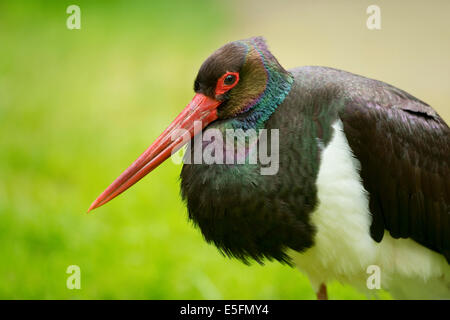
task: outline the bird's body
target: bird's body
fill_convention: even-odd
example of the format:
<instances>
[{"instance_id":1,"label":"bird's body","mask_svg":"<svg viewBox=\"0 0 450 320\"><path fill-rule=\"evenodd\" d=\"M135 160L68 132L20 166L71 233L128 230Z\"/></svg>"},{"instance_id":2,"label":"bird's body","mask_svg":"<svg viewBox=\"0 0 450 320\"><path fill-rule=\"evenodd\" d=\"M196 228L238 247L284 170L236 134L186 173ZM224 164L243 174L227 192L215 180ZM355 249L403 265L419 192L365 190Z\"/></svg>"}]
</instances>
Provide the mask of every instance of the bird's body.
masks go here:
<instances>
[{"instance_id":1,"label":"bird's body","mask_svg":"<svg viewBox=\"0 0 450 320\"><path fill-rule=\"evenodd\" d=\"M396 226L387 221L383 228L382 240L370 234L374 227L374 215L383 212L371 212L369 202L371 195L388 192L412 194L408 203L400 203L397 197L394 212L386 213L388 220L391 214L400 215L402 205L419 206L414 200L414 192L422 193L427 184L419 181L419 185L402 185L406 180L413 181L420 178L406 175L415 173L425 177L428 173L415 156L440 158L442 162L435 165L434 183L446 184L450 136L449 129L430 107L389 85L342 71L324 67L302 67L290 71L294 78L294 83L289 95L265 124L265 129L280 129L280 169L275 176L260 175L259 165L184 165L182 172L182 191L188 205L190 216L199 226L207 241L213 241L224 253L243 259L250 257L259 261L264 258L284 260L286 251L294 264L308 275L316 290L321 284L335 279L367 291L366 281L370 274L366 269L373 264L380 267L383 287L399 297L422 297L428 292L432 293L429 297L450 298L450 267L444 256L448 251L433 251L415 242L435 243L433 239L441 239L442 248L448 248L450 224L448 213L442 210L436 213L442 224L439 237L432 232L421 237L414 227L417 222L413 221L400 236L408 239L394 239L387 229L392 225L394 237L400 237L395 231ZM391 176L394 184L391 189L378 189L369 184L365 187L360 174L361 162L356 158L349 142L359 137L350 130L369 130L365 123L354 124L350 120L360 108L366 113L375 107L392 109L393 117L379 139L386 139L396 133L391 130L400 120L411 119L400 129L406 138L395 137L390 145L383 145L386 157L377 156L375 145L367 145L369 155L378 166L376 175L381 179L383 175ZM412 140L421 138L413 148L396 151L392 145L405 138ZM424 211L415 216L400 217L397 219L433 219ZM406 290L395 284L400 279L419 290ZM441 150L429 145L435 138L443 141ZM443 189L436 196L437 201L449 200ZM402 160L414 169L398 170ZM227 125L226 120L207 127L219 128ZM419 138L409 132L421 129ZM412 109L413 114L403 110L402 105ZM373 125L382 126L376 124L377 118L372 118ZM432 290L426 290L426 285L432 286ZM370 141L359 141L364 145ZM345 132L348 125L350 133Z\"/></svg>"},{"instance_id":2,"label":"bird's body","mask_svg":"<svg viewBox=\"0 0 450 320\"><path fill-rule=\"evenodd\" d=\"M382 82L334 69L322 67L304 67L285 71L270 53L261 38L252 38L225 45L204 62L196 81L195 90L198 94L218 101L217 116L202 127L205 133L212 128L224 133L227 129L242 130L277 130L279 141L277 148L270 147L271 151L278 149L279 159L276 174L261 175L262 163L250 164L184 164L181 175L182 195L187 204L189 216L200 229L207 241L213 243L225 254L245 261L273 259L296 266L308 276L315 291L319 293L321 285L334 280L350 284L368 293L367 280L374 265L380 271L381 287L399 298L450 298L450 129L431 107L403 91ZM135 179L126 171L92 207L101 205L124 190L121 185L141 178L145 173ZM145 160L157 158L150 152L160 148L158 139ZM203 148L220 141L203 141ZM135 171L142 167L137 159ZM187 151L194 158L194 148Z\"/></svg>"},{"instance_id":3,"label":"bird's body","mask_svg":"<svg viewBox=\"0 0 450 320\"><path fill-rule=\"evenodd\" d=\"M369 207L369 193L365 190L359 173L361 164L353 155L342 127L342 123L338 120L333 127L335 131L334 136L326 148L322 151L320 168L317 179L319 205L311 214L311 222L317 229L314 239L314 245L302 253L291 252L291 257L298 268L308 276L314 289L318 291L320 284L337 280L342 283L349 284L370 296L378 294L376 288L367 286L367 280L378 267L381 282L379 287L389 291L397 299L416 299L420 298L437 299L450 299L450 267L444 256L421 245L410 239L395 239L386 230L380 243L376 242L369 233L372 222L372 217Z\"/></svg>"}]
</instances>

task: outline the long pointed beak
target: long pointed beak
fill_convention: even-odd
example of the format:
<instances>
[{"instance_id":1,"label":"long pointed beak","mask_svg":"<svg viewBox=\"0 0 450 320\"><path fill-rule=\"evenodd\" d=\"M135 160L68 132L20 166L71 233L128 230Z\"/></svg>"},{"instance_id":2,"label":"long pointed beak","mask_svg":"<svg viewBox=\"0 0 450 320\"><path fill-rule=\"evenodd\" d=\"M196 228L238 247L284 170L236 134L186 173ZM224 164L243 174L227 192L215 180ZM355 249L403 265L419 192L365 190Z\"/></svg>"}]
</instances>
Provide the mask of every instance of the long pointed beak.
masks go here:
<instances>
[{"instance_id":1,"label":"long pointed beak","mask_svg":"<svg viewBox=\"0 0 450 320\"><path fill-rule=\"evenodd\" d=\"M179 115L173 121L155 141L148 147L146 151L129 166L89 207L88 212L105 204L129 188L162 163L172 154L178 150L198 133L194 129L194 122L200 121L201 125L201 129L205 128L208 124L217 119L217 108L221 102L206 96L202 94L198 93Z\"/></svg>"}]
</instances>

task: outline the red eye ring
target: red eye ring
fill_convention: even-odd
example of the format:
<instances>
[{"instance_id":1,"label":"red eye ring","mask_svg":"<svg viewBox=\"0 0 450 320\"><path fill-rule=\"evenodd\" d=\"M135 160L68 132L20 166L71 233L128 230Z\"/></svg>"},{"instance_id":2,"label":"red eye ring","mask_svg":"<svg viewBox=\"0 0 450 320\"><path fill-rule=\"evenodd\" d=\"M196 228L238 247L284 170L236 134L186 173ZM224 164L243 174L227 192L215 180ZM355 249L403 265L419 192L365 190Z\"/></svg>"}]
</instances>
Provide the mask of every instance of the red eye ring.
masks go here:
<instances>
[{"instance_id":1,"label":"red eye ring","mask_svg":"<svg viewBox=\"0 0 450 320\"><path fill-rule=\"evenodd\" d=\"M236 86L239 81L239 73L237 72L227 72L218 79L215 91L216 96L224 94L235 86ZM230 76L233 76L235 79L233 83L229 84L225 84L225 79Z\"/></svg>"}]
</instances>

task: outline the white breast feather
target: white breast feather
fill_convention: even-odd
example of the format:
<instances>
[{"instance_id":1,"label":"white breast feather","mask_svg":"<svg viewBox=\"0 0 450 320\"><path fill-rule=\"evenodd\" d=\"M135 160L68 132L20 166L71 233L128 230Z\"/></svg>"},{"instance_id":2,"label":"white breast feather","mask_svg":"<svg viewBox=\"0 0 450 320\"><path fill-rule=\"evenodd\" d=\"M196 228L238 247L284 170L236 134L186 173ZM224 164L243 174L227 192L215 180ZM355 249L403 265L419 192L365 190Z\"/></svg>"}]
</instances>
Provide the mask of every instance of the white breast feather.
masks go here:
<instances>
[{"instance_id":1,"label":"white breast feather","mask_svg":"<svg viewBox=\"0 0 450 320\"><path fill-rule=\"evenodd\" d=\"M422 246L410 239L394 239L386 232L381 243L376 243L370 236L371 217L368 202L368 195L362 184L359 173L361 164L353 155L342 128L342 122L338 121L333 125L334 131L333 138L323 151L317 180L319 204L316 211L312 213L311 222L317 229L314 246L302 253L291 251L291 255L298 268L308 276L315 291L317 291L321 283L325 283L335 280L353 286L369 295L376 294L376 290L369 290L366 285L367 278L371 275L366 272L368 266L377 265L381 271L381 288L387 290L396 298L438 298L450 299L450 267L443 256Z\"/></svg>"}]
</instances>

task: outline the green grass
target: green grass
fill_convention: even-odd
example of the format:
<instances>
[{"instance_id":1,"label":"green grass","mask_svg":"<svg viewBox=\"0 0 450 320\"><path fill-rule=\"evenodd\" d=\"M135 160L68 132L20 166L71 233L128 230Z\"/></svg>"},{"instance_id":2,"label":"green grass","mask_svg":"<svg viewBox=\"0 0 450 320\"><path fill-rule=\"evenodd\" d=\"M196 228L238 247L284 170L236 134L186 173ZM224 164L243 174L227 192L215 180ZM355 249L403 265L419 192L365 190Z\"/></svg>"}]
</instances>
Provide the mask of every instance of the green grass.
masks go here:
<instances>
[{"instance_id":1,"label":"green grass","mask_svg":"<svg viewBox=\"0 0 450 320\"><path fill-rule=\"evenodd\" d=\"M192 95L192 82L199 64L218 44L227 27L227 11L217 2L203 1L171 3L137 2L104 2L94 5L87 1L78 1L82 14L82 29L69 31L65 25L67 3L47 5L42 2L26 2L22 4L11 1L0 6L0 299L293 299L313 299L314 295L306 278L294 269L275 263L248 266L221 256L215 248L205 243L200 234L187 220L186 210L180 199L178 176L181 168L168 161L123 196L91 214L86 214L86 209L99 193L127 166L138 156L189 100ZM66 285L66 268L73 264L81 267L81 290L67 290ZM330 289L330 297L338 299L365 298L350 288L334 283Z\"/></svg>"}]
</instances>

